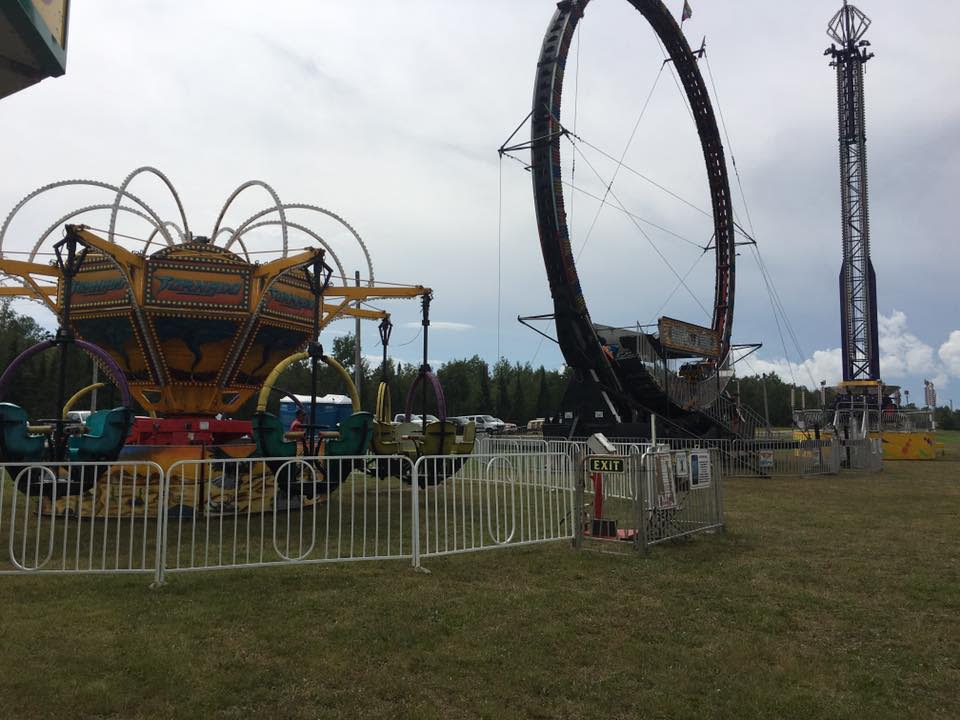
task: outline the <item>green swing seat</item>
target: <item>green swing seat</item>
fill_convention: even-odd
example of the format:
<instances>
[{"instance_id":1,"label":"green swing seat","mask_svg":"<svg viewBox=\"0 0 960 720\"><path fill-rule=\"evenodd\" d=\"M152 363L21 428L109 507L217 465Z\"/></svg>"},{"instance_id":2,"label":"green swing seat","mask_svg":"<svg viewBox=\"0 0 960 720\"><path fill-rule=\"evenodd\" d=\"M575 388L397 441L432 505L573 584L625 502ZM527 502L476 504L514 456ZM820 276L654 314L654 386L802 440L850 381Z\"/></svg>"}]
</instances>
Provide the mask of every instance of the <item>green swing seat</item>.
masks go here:
<instances>
[{"instance_id":1,"label":"green swing seat","mask_svg":"<svg viewBox=\"0 0 960 720\"><path fill-rule=\"evenodd\" d=\"M325 456L358 456L365 455L369 449L374 431L374 415L368 412L357 412L346 418L339 425L340 438L329 440L325 443Z\"/></svg>"},{"instance_id":2,"label":"green swing seat","mask_svg":"<svg viewBox=\"0 0 960 720\"><path fill-rule=\"evenodd\" d=\"M253 415L252 422L253 434L256 444L258 454L262 457L294 457L297 453L297 441L290 441L284 440L284 431L279 419L269 412L259 412Z\"/></svg>"},{"instance_id":3,"label":"green swing seat","mask_svg":"<svg viewBox=\"0 0 960 720\"><path fill-rule=\"evenodd\" d=\"M132 410L125 407L119 407L107 410L100 410L91 414L85 421L87 432L78 436L73 436L68 439L69 461L74 462L100 462L116 460L129 434L134 418Z\"/></svg>"},{"instance_id":4,"label":"green swing seat","mask_svg":"<svg viewBox=\"0 0 960 720\"><path fill-rule=\"evenodd\" d=\"M0 403L0 462L29 462L42 460L45 447L45 439L43 435L31 434L28 430L28 417L26 411L15 403Z\"/></svg>"}]
</instances>

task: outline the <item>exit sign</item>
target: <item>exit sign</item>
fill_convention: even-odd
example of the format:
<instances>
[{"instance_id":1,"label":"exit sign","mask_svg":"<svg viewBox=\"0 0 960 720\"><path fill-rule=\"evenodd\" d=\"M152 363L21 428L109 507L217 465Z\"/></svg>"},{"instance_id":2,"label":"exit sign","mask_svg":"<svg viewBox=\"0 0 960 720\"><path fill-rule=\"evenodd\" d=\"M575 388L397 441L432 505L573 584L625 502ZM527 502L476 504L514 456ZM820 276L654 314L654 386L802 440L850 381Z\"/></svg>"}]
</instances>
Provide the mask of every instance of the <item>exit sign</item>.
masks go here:
<instances>
[{"instance_id":1,"label":"exit sign","mask_svg":"<svg viewBox=\"0 0 960 720\"><path fill-rule=\"evenodd\" d=\"M625 472L625 463L624 458L620 457L604 456L592 456L588 458L588 471L592 473L602 473L621 474Z\"/></svg>"}]
</instances>

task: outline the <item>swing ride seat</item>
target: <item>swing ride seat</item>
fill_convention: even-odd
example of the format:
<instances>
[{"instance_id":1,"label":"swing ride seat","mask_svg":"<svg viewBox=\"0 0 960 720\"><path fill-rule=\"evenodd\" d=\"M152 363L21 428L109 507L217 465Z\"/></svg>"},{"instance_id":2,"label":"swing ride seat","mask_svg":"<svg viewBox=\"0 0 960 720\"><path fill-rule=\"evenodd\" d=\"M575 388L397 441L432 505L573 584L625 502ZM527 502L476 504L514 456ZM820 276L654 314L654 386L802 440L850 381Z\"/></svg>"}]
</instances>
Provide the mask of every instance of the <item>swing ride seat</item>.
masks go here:
<instances>
[{"instance_id":1,"label":"swing ride seat","mask_svg":"<svg viewBox=\"0 0 960 720\"><path fill-rule=\"evenodd\" d=\"M102 410L92 413L85 422L87 430L83 435L68 438L69 460L75 462L116 461L130 431L133 421L133 411L126 407L118 407L108 410Z\"/></svg>"},{"instance_id":2,"label":"swing ride seat","mask_svg":"<svg viewBox=\"0 0 960 720\"><path fill-rule=\"evenodd\" d=\"M448 460L432 461L423 463L418 481L420 487L432 487L444 482L446 478L457 473L466 461L466 457L456 457L457 452L456 424L452 421L438 421L427 425L426 434L419 447L419 457L442 456L453 456Z\"/></svg>"},{"instance_id":3,"label":"swing ride seat","mask_svg":"<svg viewBox=\"0 0 960 720\"><path fill-rule=\"evenodd\" d=\"M265 412L256 412L252 418L252 428L258 454L262 457L294 457L297 453L297 441L284 441L284 431L279 419L271 413Z\"/></svg>"},{"instance_id":4,"label":"swing ride seat","mask_svg":"<svg viewBox=\"0 0 960 720\"><path fill-rule=\"evenodd\" d=\"M453 452L456 442L456 425L451 421L435 421L427 424L425 434L419 449L420 456L431 456L448 455Z\"/></svg>"},{"instance_id":5,"label":"swing ride seat","mask_svg":"<svg viewBox=\"0 0 960 720\"><path fill-rule=\"evenodd\" d=\"M397 455L400 451L401 445L398 431L396 426L389 422L385 422L375 419L373 423L373 432L371 442L371 446L375 455Z\"/></svg>"},{"instance_id":6,"label":"swing ride seat","mask_svg":"<svg viewBox=\"0 0 960 720\"><path fill-rule=\"evenodd\" d=\"M28 462L41 460L44 454L45 442L44 436L28 433L28 414L18 405L11 403L0 403L0 461L7 462Z\"/></svg>"},{"instance_id":7,"label":"swing ride seat","mask_svg":"<svg viewBox=\"0 0 960 720\"><path fill-rule=\"evenodd\" d=\"M465 425L463 434L460 440L456 441L454 445L453 454L462 455L468 455L472 453L474 449L476 440L476 422L470 422Z\"/></svg>"},{"instance_id":8,"label":"swing ride seat","mask_svg":"<svg viewBox=\"0 0 960 720\"><path fill-rule=\"evenodd\" d=\"M330 456L356 456L365 455L370 447L374 425L374 415L368 412L357 412L346 418L339 425L340 438L329 440L325 443L325 455Z\"/></svg>"},{"instance_id":9,"label":"swing ride seat","mask_svg":"<svg viewBox=\"0 0 960 720\"><path fill-rule=\"evenodd\" d=\"M395 432L398 439L398 450L400 454L410 457L412 461L416 461L418 454L418 439L423 428L421 423L406 422L395 426Z\"/></svg>"}]
</instances>

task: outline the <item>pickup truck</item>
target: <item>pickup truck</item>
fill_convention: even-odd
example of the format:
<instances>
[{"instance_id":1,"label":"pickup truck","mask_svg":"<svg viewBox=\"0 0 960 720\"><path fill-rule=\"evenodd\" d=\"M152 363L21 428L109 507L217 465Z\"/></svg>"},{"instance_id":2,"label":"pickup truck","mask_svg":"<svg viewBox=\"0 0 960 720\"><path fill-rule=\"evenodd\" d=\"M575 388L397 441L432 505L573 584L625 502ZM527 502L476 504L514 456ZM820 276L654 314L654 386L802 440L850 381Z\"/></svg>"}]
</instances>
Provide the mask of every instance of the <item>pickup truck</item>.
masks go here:
<instances>
[{"instance_id":1,"label":"pickup truck","mask_svg":"<svg viewBox=\"0 0 960 720\"><path fill-rule=\"evenodd\" d=\"M469 415L462 418L467 422L474 422L478 433L496 434L504 432L505 425L502 421L490 415Z\"/></svg>"}]
</instances>

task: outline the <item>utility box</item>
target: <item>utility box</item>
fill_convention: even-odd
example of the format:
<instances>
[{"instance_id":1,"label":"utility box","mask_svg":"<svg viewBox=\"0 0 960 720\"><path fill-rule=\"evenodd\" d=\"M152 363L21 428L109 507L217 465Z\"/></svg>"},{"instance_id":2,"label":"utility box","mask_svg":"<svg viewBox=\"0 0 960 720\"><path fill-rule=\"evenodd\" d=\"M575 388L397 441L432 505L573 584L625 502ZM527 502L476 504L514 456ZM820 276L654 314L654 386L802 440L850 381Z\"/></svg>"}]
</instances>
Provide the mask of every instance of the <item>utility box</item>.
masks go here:
<instances>
[{"instance_id":1,"label":"utility box","mask_svg":"<svg viewBox=\"0 0 960 720\"><path fill-rule=\"evenodd\" d=\"M587 442L588 449L592 454L607 455L615 455L617 451L614 445L601 432L591 435Z\"/></svg>"}]
</instances>

